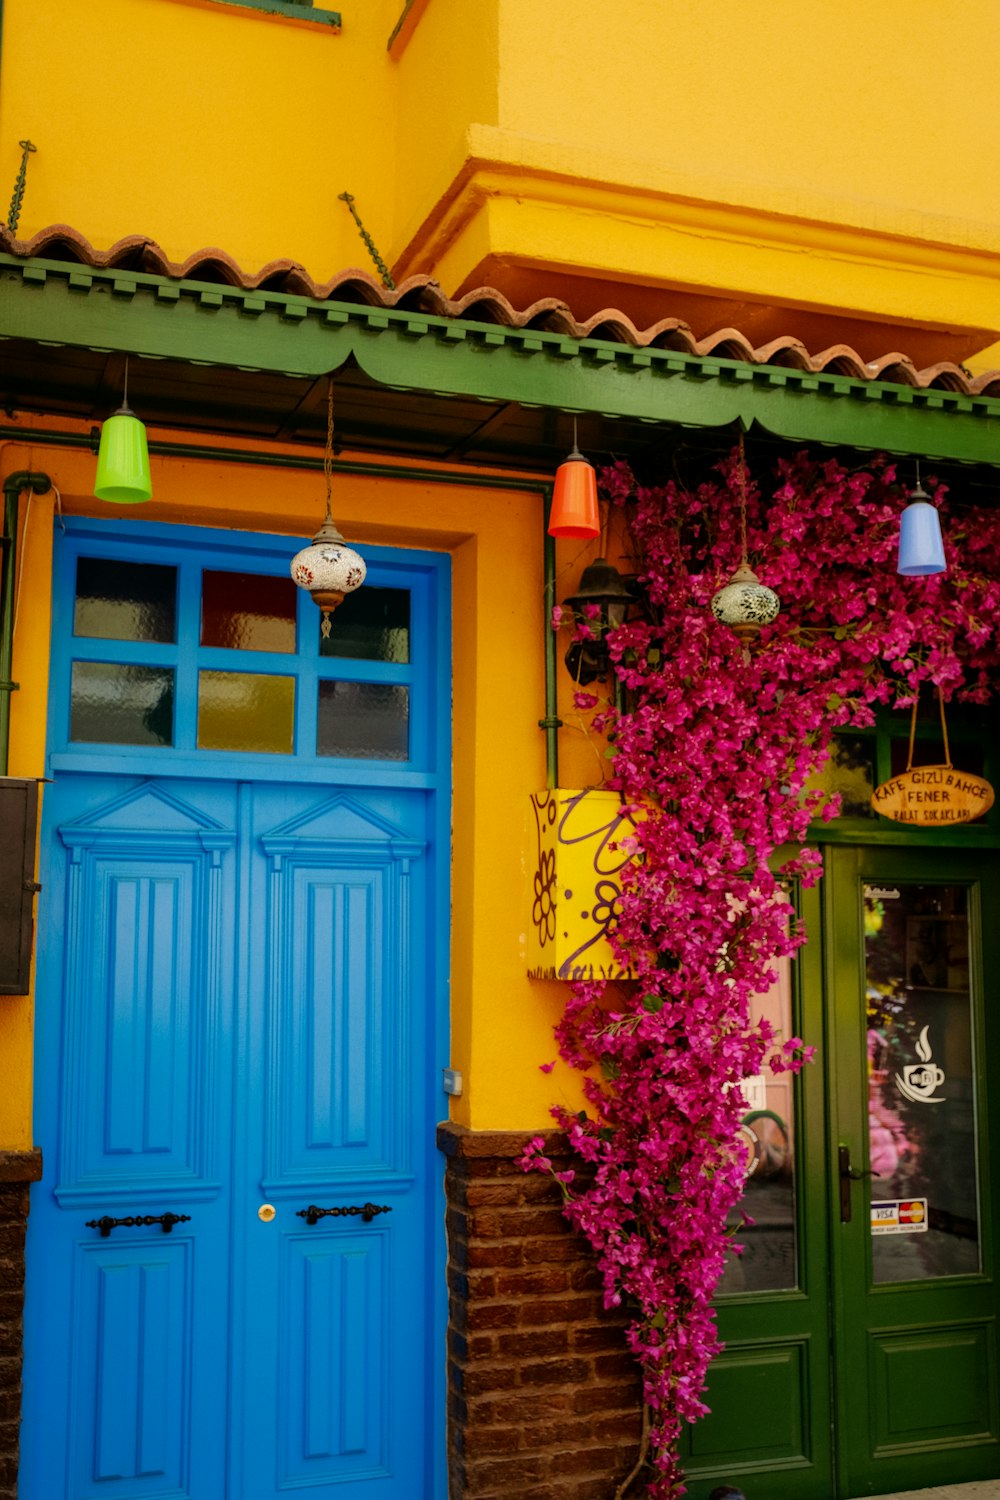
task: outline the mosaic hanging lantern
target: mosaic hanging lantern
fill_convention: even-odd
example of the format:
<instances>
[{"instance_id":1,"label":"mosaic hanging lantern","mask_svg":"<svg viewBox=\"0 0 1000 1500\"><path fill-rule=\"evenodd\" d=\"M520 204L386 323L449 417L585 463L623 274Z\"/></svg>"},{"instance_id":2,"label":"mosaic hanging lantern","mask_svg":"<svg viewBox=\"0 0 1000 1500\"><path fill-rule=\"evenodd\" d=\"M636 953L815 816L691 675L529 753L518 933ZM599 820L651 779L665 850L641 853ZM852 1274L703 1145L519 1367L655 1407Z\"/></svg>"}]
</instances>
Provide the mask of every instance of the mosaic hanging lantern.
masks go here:
<instances>
[{"instance_id":1,"label":"mosaic hanging lantern","mask_svg":"<svg viewBox=\"0 0 1000 1500\"><path fill-rule=\"evenodd\" d=\"M743 436L741 432L739 442L739 478L741 561L726 585L715 594L711 604L712 612L716 619L730 627L745 646L759 637L762 627L773 622L780 610L780 601L774 591L762 584L748 562L746 515L746 468Z\"/></svg>"},{"instance_id":2,"label":"mosaic hanging lantern","mask_svg":"<svg viewBox=\"0 0 1000 1500\"><path fill-rule=\"evenodd\" d=\"M291 561L290 570L294 582L309 593L322 612L321 635L327 639L331 632L330 613L342 603L345 595L359 588L366 578L366 565L361 555L348 545L332 518L331 504L333 442L333 390L331 377L328 384L328 415L324 470L326 482L326 511L324 521L309 545L298 552Z\"/></svg>"},{"instance_id":3,"label":"mosaic hanging lantern","mask_svg":"<svg viewBox=\"0 0 1000 1500\"><path fill-rule=\"evenodd\" d=\"M711 606L714 617L732 628L739 639L746 641L756 639L762 627L773 622L779 612L780 602L777 595L769 588L762 584L745 559L740 563L727 584L714 595Z\"/></svg>"}]
</instances>

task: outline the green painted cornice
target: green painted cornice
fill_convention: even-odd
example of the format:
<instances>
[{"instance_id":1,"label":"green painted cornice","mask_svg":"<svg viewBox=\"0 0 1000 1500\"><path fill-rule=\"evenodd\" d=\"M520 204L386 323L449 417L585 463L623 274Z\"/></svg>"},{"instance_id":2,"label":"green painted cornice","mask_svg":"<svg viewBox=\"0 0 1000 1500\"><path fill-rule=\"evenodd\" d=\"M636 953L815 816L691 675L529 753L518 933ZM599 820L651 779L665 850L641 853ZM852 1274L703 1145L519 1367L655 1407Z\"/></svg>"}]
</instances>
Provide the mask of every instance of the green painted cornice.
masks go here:
<instances>
[{"instance_id":1,"label":"green painted cornice","mask_svg":"<svg viewBox=\"0 0 1000 1500\"><path fill-rule=\"evenodd\" d=\"M646 423L713 427L756 424L777 437L934 458L1000 464L1000 400L663 350L353 303L321 302L309 297L60 262L0 255L0 337L166 359L315 378L352 360L375 382L398 389L606 415Z\"/></svg>"}]
</instances>

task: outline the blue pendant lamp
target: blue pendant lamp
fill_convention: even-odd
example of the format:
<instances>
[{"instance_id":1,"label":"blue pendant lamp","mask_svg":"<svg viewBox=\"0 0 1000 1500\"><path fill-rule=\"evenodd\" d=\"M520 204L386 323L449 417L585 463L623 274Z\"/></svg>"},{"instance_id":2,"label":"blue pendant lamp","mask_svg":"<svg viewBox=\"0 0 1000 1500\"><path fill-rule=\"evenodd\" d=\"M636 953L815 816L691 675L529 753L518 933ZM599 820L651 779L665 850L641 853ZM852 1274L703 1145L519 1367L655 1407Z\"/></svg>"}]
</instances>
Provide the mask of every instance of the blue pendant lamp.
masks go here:
<instances>
[{"instance_id":1,"label":"blue pendant lamp","mask_svg":"<svg viewBox=\"0 0 1000 1500\"><path fill-rule=\"evenodd\" d=\"M122 406L102 426L94 491L96 498L116 503L140 503L151 500L152 492L149 458L145 426L133 413L127 403L128 361L126 357Z\"/></svg>"},{"instance_id":2,"label":"blue pendant lamp","mask_svg":"<svg viewBox=\"0 0 1000 1500\"><path fill-rule=\"evenodd\" d=\"M916 486L910 493L910 502L901 515L897 570L903 576L925 576L946 572L946 564L939 515L920 483L918 463Z\"/></svg>"}]
</instances>

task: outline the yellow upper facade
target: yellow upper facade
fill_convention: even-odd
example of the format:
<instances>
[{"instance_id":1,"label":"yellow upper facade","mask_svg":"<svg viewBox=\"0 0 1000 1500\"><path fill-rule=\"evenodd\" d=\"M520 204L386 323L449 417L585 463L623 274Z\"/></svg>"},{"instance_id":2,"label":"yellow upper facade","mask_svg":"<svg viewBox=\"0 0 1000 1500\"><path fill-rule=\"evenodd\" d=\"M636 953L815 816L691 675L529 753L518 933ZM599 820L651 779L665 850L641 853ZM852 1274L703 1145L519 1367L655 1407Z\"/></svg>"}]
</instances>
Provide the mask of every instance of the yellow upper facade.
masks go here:
<instances>
[{"instance_id":1,"label":"yellow upper facade","mask_svg":"<svg viewBox=\"0 0 1000 1500\"><path fill-rule=\"evenodd\" d=\"M251 274L276 258L298 260L319 283L346 266L369 262L340 194L347 189L394 274L432 273L449 293L490 282L521 304L543 295L563 297L580 318L612 305L643 326L669 315L685 317L698 336L735 324L758 342L792 331L815 349L847 341L868 358L899 347L922 365L943 358L975 360L1000 334L1000 210L987 165L1000 155L1000 121L989 105L1000 44L1000 11L988 0L948 8L935 0L774 0L763 8L726 0L621 0L613 9L563 0L343 0L339 32L305 6L268 14L266 0L98 0L96 5L66 6L63 0L5 0L0 68L0 175L14 183L23 138L35 142L18 234L66 222L103 249L129 233L149 236L178 262L206 246L220 246Z\"/></svg>"}]
</instances>

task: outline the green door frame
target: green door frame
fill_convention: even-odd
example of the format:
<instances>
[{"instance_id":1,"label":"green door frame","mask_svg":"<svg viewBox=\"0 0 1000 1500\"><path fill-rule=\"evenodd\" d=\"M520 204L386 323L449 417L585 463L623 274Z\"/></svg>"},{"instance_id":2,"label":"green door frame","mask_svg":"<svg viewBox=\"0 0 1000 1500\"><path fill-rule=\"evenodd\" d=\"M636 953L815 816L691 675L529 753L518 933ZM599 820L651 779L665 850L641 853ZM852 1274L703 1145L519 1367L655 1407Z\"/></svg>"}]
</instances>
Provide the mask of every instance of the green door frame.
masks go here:
<instances>
[{"instance_id":1,"label":"green door frame","mask_svg":"<svg viewBox=\"0 0 1000 1500\"><path fill-rule=\"evenodd\" d=\"M990 1087L988 1058L998 1052L998 1016L986 1002L985 976L1000 977L1000 933L994 916L1000 908L1000 867L988 852L853 846L829 850L823 886L826 983L826 1031L828 1122L826 1166L831 1249L837 1494L843 1498L1000 1476L1000 1396L995 1339L998 1301L994 1264L993 1215L1000 1201L1000 1150L990 1144L1000 1132L1000 1094ZM981 1273L873 1284L868 1177L849 1182L850 1221L843 1222L837 1149L847 1147L854 1172L867 1172L869 1090L862 887L868 881L882 886L955 884L969 886L972 1027L976 1109Z\"/></svg>"}]
</instances>

